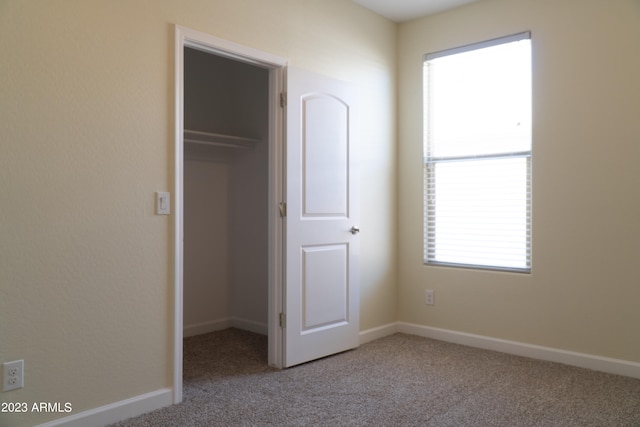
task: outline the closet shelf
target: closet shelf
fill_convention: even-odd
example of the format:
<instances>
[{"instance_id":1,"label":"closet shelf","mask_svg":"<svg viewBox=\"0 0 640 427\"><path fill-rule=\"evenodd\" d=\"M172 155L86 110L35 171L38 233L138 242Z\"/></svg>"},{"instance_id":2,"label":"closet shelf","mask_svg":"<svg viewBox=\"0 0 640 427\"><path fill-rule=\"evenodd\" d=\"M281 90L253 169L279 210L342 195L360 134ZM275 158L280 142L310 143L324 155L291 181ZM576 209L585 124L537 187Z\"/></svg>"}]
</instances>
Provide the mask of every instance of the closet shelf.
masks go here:
<instances>
[{"instance_id":1,"label":"closet shelf","mask_svg":"<svg viewBox=\"0 0 640 427\"><path fill-rule=\"evenodd\" d=\"M259 139L229 135L184 129L184 142L186 143L208 145L234 148L249 149L253 148L260 141Z\"/></svg>"}]
</instances>

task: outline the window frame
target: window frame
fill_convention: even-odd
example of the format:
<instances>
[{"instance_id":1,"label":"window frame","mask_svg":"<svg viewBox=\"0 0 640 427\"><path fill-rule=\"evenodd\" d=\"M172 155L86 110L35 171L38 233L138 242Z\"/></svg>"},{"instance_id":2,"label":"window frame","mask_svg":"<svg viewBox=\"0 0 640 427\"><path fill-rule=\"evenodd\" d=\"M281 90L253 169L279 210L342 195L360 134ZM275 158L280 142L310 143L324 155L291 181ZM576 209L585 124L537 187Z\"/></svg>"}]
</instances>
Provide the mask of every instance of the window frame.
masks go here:
<instances>
[{"instance_id":1,"label":"window frame","mask_svg":"<svg viewBox=\"0 0 640 427\"><path fill-rule=\"evenodd\" d=\"M423 76L423 121L424 125L423 134L423 259L425 266L450 267L472 269L513 272L530 274L532 266L532 157L533 150L532 137L532 129L529 129L529 139L528 150L521 150L510 152L505 151L488 154L478 154L447 156L436 157L432 155L430 141L428 141L430 129L428 125L429 117L429 100L427 87L430 82ZM435 186L434 182L436 165L445 162L481 162L485 160L512 159L522 158L526 159L525 210L524 260L525 266L521 267L508 266L503 260L503 265L495 264L477 264L473 263L436 260L435 221L435 207L430 207L434 194ZM427 67L427 62L439 58L505 44L525 40L531 40L531 32L527 31L511 35L431 53L424 55L423 67ZM532 77L529 82L532 86Z\"/></svg>"}]
</instances>

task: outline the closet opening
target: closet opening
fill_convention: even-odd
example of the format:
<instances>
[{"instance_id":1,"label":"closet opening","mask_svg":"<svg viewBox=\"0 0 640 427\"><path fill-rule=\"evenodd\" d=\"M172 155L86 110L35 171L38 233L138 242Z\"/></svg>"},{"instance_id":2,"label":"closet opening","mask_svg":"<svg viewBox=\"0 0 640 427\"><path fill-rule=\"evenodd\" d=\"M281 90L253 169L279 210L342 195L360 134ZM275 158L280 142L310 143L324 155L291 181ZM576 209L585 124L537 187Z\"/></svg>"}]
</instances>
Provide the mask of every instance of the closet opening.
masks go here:
<instances>
[{"instance_id":1,"label":"closet opening","mask_svg":"<svg viewBox=\"0 0 640 427\"><path fill-rule=\"evenodd\" d=\"M233 327L264 335L268 335L268 231L269 157L269 70L185 46L184 51L184 200L183 326L184 338Z\"/></svg>"},{"instance_id":2,"label":"closet opening","mask_svg":"<svg viewBox=\"0 0 640 427\"><path fill-rule=\"evenodd\" d=\"M280 206L284 198L285 179L284 134L284 109L280 101L286 82L287 59L177 25L175 29L175 85L174 242L173 404L182 402L184 364L183 345L185 340L203 336L207 333L231 329L251 337L258 337L263 366L283 368L284 337L279 321L283 307L284 219L280 214Z\"/></svg>"}]
</instances>

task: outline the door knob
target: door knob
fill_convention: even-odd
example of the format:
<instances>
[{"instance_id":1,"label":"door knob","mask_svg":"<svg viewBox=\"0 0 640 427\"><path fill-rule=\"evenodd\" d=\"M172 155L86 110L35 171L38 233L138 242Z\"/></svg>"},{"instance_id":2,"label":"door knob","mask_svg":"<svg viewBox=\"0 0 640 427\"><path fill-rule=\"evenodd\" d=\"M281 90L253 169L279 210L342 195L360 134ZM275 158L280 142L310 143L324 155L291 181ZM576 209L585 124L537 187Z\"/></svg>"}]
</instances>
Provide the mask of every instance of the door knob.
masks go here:
<instances>
[{"instance_id":1,"label":"door knob","mask_svg":"<svg viewBox=\"0 0 640 427\"><path fill-rule=\"evenodd\" d=\"M350 230L349 230L351 234L355 235L355 234L359 233L360 230L359 227L355 226L352 226Z\"/></svg>"}]
</instances>

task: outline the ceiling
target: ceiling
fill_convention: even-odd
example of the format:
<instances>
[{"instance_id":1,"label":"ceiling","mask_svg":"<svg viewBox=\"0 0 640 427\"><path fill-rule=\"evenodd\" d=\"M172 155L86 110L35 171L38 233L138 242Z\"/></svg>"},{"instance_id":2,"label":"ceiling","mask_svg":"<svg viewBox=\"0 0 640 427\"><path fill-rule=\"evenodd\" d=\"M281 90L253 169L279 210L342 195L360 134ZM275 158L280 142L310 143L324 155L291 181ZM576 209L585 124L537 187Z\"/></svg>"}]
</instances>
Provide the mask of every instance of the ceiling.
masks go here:
<instances>
[{"instance_id":1,"label":"ceiling","mask_svg":"<svg viewBox=\"0 0 640 427\"><path fill-rule=\"evenodd\" d=\"M479 0L353 0L354 2L383 16L395 22L401 22L436 13L470 3L474 2Z\"/></svg>"}]
</instances>

